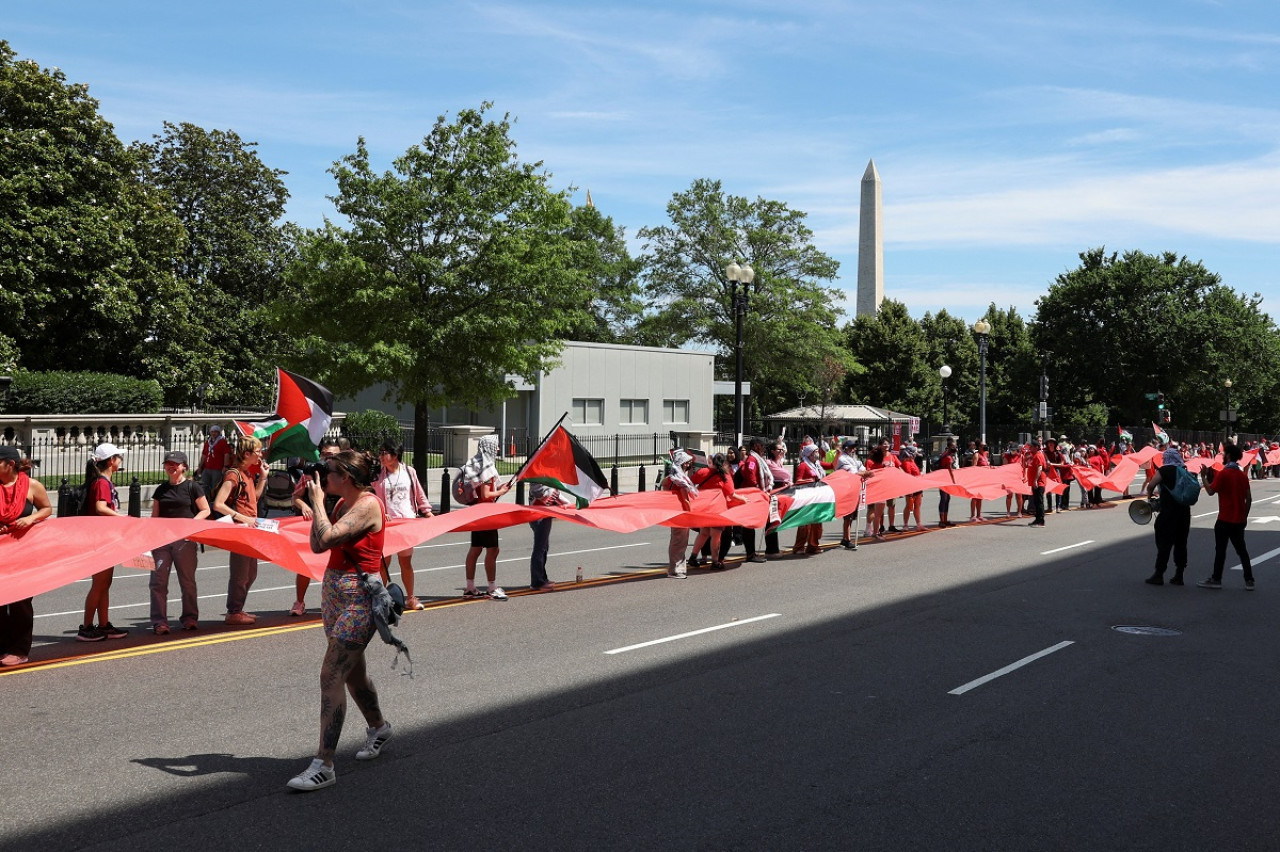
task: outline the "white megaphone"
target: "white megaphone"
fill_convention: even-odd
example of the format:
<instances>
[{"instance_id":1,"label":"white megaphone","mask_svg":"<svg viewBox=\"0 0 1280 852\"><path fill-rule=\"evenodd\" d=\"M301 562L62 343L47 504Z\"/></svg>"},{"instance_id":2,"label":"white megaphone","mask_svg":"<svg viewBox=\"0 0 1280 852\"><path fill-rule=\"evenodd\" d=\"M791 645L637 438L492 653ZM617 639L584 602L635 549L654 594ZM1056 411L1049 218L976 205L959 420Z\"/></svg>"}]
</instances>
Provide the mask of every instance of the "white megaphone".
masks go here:
<instances>
[{"instance_id":1,"label":"white megaphone","mask_svg":"<svg viewBox=\"0 0 1280 852\"><path fill-rule=\"evenodd\" d=\"M1128 508L1129 517L1134 522L1140 525L1145 525L1150 523L1154 514L1158 512L1160 508L1158 499L1146 500L1138 499L1131 502Z\"/></svg>"}]
</instances>

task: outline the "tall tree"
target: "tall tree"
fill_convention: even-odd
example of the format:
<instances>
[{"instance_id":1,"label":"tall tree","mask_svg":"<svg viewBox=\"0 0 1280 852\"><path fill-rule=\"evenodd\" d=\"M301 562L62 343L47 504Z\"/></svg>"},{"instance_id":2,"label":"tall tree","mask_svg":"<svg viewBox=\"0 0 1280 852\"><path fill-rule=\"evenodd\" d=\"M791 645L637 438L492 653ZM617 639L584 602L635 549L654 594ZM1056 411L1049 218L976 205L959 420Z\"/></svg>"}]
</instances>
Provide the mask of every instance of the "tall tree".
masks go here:
<instances>
[{"instance_id":1,"label":"tall tree","mask_svg":"<svg viewBox=\"0 0 1280 852\"><path fill-rule=\"evenodd\" d=\"M638 327L644 309L639 282L640 264L630 256L625 240L625 232L591 204L572 208L569 235L573 252L572 267L588 275L591 281L589 302L576 324L565 330L564 337L570 340L607 343L642 343Z\"/></svg>"},{"instance_id":2,"label":"tall tree","mask_svg":"<svg viewBox=\"0 0 1280 852\"><path fill-rule=\"evenodd\" d=\"M288 196L281 171L267 167L256 154L256 143L245 142L233 131L207 130L189 123L164 123L164 133L133 146L144 180L161 190L184 229L187 242L173 257L173 271L189 296L189 311L180 317L169 317L150 334L154 344L147 365L165 388L170 403L191 403L200 384L206 386L206 400L228 404L268 404L275 385L275 366L296 349L292 335L275 333L263 304L268 300L290 300L291 294L285 291L284 271L291 254L291 239L280 222Z\"/></svg>"},{"instance_id":3,"label":"tall tree","mask_svg":"<svg viewBox=\"0 0 1280 852\"><path fill-rule=\"evenodd\" d=\"M450 403L480 406L511 395L508 373L531 379L560 353L562 333L585 321L593 281L592 272L575 266L576 244L567 194L553 191L540 163L519 162L508 116L492 121L488 105L460 111L452 121L441 115L422 143L413 146L384 173L374 172L363 138L354 152L332 166L338 192L332 199L349 228L330 223L304 236L291 275L305 293L305 365L335 392L351 393L384 382L393 398L415 406L417 459L425 459L427 406ZM299 306L286 304L275 307L285 329Z\"/></svg>"},{"instance_id":4,"label":"tall tree","mask_svg":"<svg viewBox=\"0 0 1280 852\"><path fill-rule=\"evenodd\" d=\"M104 369L139 377L150 377L145 364L151 331L183 298L167 263L182 243L181 227L156 193L136 177L134 158L117 138L111 125L101 117L86 85L68 83L60 69L42 69L34 60L19 60L8 43L0 40L0 334L16 340L26 369Z\"/></svg>"},{"instance_id":5,"label":"tall tree","mask_svg":"<svg viewBox=\"0 0 1280 852\"><path fill-rule=\"evenodd\" d=\"M697 344L716 348L722 377L733 373L736 332L730 285L724 271L730 262L746 262L755 269L755 281L749 287L749 310L744 318L744 375L752 384L752 403L758 413L766 413L794 400L798 391L816 391L814 372L825 356L849 362L837 328L839 292L822 284L835 278L839 263L814 247L804 212L791 210L783 202L726 195L720 182L700 178L685 192L675 194L666 208L671 224L642 229L644 276L651 311L639 329L647 342L665 345Z\"/></svg>"},{"instance_id":6,"label":"tall tree","mask_svg":"<svg viewBox=\"0 0 1280 852\"><path fill-rule=\"evenodd\" d=\"M848 347L864 371L849 378L847 384L851 400L921 417L936 422L941 420L942 398L937 366L929 362L927 341L921 324L908 315L905 303L885 298L877 314L860 316L844 327Z\"/></svg>"},{"instance_id":7,"label":"tall tree","mask_svg":"<svg viewBox=\"0 0 1280 852\"><path fill-rule=\"evenodd\" d=\"M1240 410L1240 429L1273 429L1278 411L1277 388L1280 366L1280 337L1271 318L1260 310L1261 297L1237 294L1201 264L1168 252L1158 256L1132 251L1121 255L1096 248L1080 254L1081 267L1059 275L1045 296L1038 300L1034 337L1039 348L1051 350L1059 373L1055 382L1057 407L1102 404L1109 408L1113 422L1136 424L1150 420L1155 414L1154 402L1145 395L1163 391L1172 406L1175 426L1203 429L1221 428L1219 413L1226 404L1225 380L1232 379L1232 405Z\"/></svg>"}]
</instances>

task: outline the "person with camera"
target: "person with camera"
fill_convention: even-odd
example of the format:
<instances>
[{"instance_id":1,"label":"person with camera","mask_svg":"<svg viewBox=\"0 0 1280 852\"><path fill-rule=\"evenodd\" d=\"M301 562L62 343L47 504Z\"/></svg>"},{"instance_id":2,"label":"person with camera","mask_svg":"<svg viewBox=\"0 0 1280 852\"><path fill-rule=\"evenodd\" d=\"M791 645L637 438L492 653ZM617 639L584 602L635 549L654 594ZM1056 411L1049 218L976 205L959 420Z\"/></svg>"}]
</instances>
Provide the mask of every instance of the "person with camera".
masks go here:
<instances>
[{"instance_id":1,"label":"person with camera","mask_svg":"<svg viewBox=\"0 0 1280 852\"><path fill-rule=\"evenodd\" d=\"M293 491L293 504L295 513L308 520L312 519L312 511L306 499L307 484L316 474L324 478L326 461L339 453L338 441L330 437L324 437L318 444L319 461L306 464L303 468L303 473ZM305 596L312 579L304 575L298 575L295 581L295 602L290 609L289 616L300 617L306 613ZM338 498L326 495L325 500L326 511L331 512Z\"/></svg>"},{"instance_id":2,"label":"person with camera","mask_svg":"<svg viewBox=\"0 0 1280 852\"><path fill-rule=\"evenodd\" d=\"M379 455L381 470L374 483L374 491L385 507L388 518L430 518L433 513L415 470L402 462L404 447L391 441L385 441L381 447ZM412 565L413 548L408 548L397 553L406 602L406 609L420 610L425 607L414 594L414 577ZM390 584L389 570L382 568L383 583Z\"/></svg>"},{"instance_id":3,"label":"person with camera","mask_svg":"<svg viewBox=\"0 0 1280 852\"><path fill-rule=\"evenodd\" d=\"M1255 588L1251 560L1245 545L1244 535L1252 500L1249 478L1240 466L1243 455L1243 449L1236 443L1228 443L1223 448L1224 466L1216 475L1210 467L1203 468L1201 474L1205 490L1208 494L1217 496L1219 501L1219 513L1214 527L1215 555L1212 575L1196 584L1201 588L1221 589L1228 541L1232 545L1241 564L1245 589L1251 591Z\"/></svg>"},{"instance_id":4,"label":"person with camera","mask_svg":"<svg viewBox=\"0 0 1280 852\"><path fill-rule=\"evenodd\" d=\"M310 546L314 553L330 553L322 585L322 615L327 645L320 672L321 702L319 747L309 767L290 780L287 787L300 791L313 791L336 784L334 756L344 723L348 692L367 722L366 739L354 757L358 760L377 759L393 731L381 711L377 691L367 672L365 650L376 629L371 597L361 584L360 573L375 575L381 571L386 519L381 502L373 492L373 460L368 454L347 449L327 459L324 478L314 472L306 482L311 519ZM325 494L339 498L330 518L325 511Z\"/></svg>"},{"instance_id":5,"label":"person with camera","mask_svg":"<svg viewBox=\"0 0 1280 852\"><path fill-rule=\"evenodd\" d=\"M261 441L251 436L244 436L238 443L233 466L227 469L214 500L214 511L230 518L235 523L250 527L257 527L258 504L266 485L266 474ZM256 623L256 616L244 611L248 592L257 575L258 558L231 552L229 556L230 567L224 624L235 626L248 626Z\"/></svg>"}]
</instances>

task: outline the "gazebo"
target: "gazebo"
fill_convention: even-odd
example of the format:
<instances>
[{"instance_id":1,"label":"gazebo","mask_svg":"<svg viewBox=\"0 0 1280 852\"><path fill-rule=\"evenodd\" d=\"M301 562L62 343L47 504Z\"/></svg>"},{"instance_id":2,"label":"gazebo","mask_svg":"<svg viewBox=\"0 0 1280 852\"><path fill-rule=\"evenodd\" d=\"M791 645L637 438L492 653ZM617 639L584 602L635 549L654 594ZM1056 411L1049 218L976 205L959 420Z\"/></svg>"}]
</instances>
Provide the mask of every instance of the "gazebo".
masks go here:
<instances>
[{"instance_id":1,"label":"gazebo","mask_svg":"<svg viewBox=\"0 0 1280 852\"><path fill-rule=\"evenodd\" d=\"M904 440L919 430L919 418L887 409L864 404L832 404L828 405L805 405L764 416L764 424L770 435L784 435L788 444L797 443L806 434L815 437L835 435L855 437L864 445L870 441L893 437L895 430Z\"/></svg>"}]
</instances>

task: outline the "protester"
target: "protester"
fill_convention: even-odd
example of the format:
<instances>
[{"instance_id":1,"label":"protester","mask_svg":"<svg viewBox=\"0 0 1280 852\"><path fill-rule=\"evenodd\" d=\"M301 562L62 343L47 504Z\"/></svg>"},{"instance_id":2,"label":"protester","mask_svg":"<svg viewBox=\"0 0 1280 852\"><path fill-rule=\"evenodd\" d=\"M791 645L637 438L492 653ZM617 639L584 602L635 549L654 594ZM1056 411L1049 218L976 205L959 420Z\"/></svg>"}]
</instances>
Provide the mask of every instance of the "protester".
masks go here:
<instances>
[{"instance_id":1,"label":"protester","mask_svg":"<svg viewBox=\"0 0 1280 852\"><path fill-rule=\"evenodd\" d=\"M22 536L28 529L52 516L52 507L46 490L40 482L31 476L32 465L30 459L24 459L15 446L0 446L0 535ZM13 666L28 663L32 643L34 620L33 597L28 597L0 607L0 666Z\"/></svg>"},{"instance_id":2,"label":"protester","mask_svg":"<svg viewBox=\"0 0 1280 852\"><path fill-rule=\"evenodd\" d=\"M200 485L206 496L214 493L220 485L232 451L225 437L221 426L214 424L209 427L206 439L203 443L196 473Z\"/></svg>"},{"instance_id":3,"label":"protester","mask_svg":"<svg viewBox=\"0 0 1280 852\"><path fill-rule=\"evenodd\" d=\"M690 475L693 465L693 458L689 453L681 449L673 451L672 462L661 489L674 492L685 512L689 511L693 498L698 492L697 486L692 482ZM679 527L671 526L669 530L668 563L667 577L683 579L687 576L687 566L686 552L688 545L689 531L688 527Z\"/></svg>"},{"instance_id":4,"label":"protester","mask_svg":"<svg viewBox=\"0 0 1280 852\"><path fill-rule=\"evenodd\" d=\"M1206 493L1218 495L1219 511L1214 527L1215 553L1212 575L1196 584L1201 588L1221 589L1224 569L1227 543L1230 542L1241 562L1245 589L1252 591L1255 587L1251 561L1244 540L1246 525L1252 502L1251 486L1248 477L1239 466L1244 452L1237 443L1227 443L1223 450L1224 464L1221 471L1213 475L1212 468L1202 468Z\"/></svg>"},{"instance_id":5,"label":"protester","mask_svg":"<svg viewBox=\"0 0 1280 852\"><path fill-rule=\"evenodd\" d=\"M265 488L266 478L262 456L262 442L251 436L244 436L238 442L233 466L226 470L214 501L214 510L223 516L230 517L232 522L253 528L258 524L258 502ZM230 570L224 624L236 626L247 626L256 623L256 616L244 611L250 587L256 579L258 567L257 558L231 552L229 556Z\"/></svg>"},{"instance_id":6,"label":"protester","mask_svg":"<svg viewBox=\"0 0 1280 852\"><path fill-rule=\"evenodd\" d=\"M467 598L487 597L496 601L506 601L508 597L502 588L497 585L496 574L497 559L499 552L499 537L497 529L470 532L470 546L465 562L465 575L466 585L463 596ZM496 502L511 489L512 481L500 486L496 485L497 477L496 460L500 451L500 443L497 435L487 435L479 439L477 452L462 469L459 476L464 476L476 483L477 502ZM477 563L482 551L484 555L484 567L488 584L486 593L482 593L474 586Z\"/></svg>"},{"instance_id":7,"label":"protester","mask_svg":"<svg viewBox=\"0 0 1280 852\"><path fill-rule=\"evenodd\" d=\"M939 459L939 469L955 471L959 469L958 455L955 438L948 438L944 451ZM948 519L951 495L940 488L938 505L939 519L938 528L944 528L956 525Z\"/></svg>"},{"instance_id":8,"label":"protester","mask_svg":"<svg viewBox=\"0 0 1280 852\"><path fill-rule=\"evenodd\" d=\"M309 767L288 782L290 789L311 791L330 786L337 782L333 761L343 726L348 691L367 723L366 740L355 756L358 761L376 759L393 733L380 708L377 691L366 670L365 650L376 629L370 595L361 587L360 572L375 575L381 570L385 517L381 503L372 492L373 459L367 454L348 450L325 462L327 471L323 485L318 474L308 480L307 494L312 512L311 548L314 553L330 552L322 589L322 618L328 644L320 672L321 700L319 748ZM340 497L331 519L325 515L324 497L326 492Z\"/></svg>"},{"instance_id":9,"label":"protester","mask_svg":"<svg viewBox=\"0 0 1280 852\"><path fill-rule=\"evenodd\" d=\"M896 498L889 498L884 502L884 506L878 526L879 532L883 535L886 531L884 516L887 511L888 519L887 531L893 533L901 532L896 525ZM880 466L885 469L900 467L900 463L897 456L892 450L891 441L887 438L881 438L880 445L884 451L884 456Z\"/></svg>"},{"instance_id":10,"label":"protester","mask_svg":"<svg viewBox=\"0 0 1280 852\"><path fill-rule=\"evenodd\" d=\"M544 517L529 523L534 537L530 560L530 588L536 591L554 591L557 585L548 578L546 564L549 553L549 544L553 517ZM570 505L555 488L534 481L530 486L530 494L531 506L565 507Z\"/></svg>"},{"instance_id":11,"label":"protester","mask_svg":"<svg viewBox=\"0 0 1280 852\"><path fill-rule=\"evenodd\" d=\"M921 515L923 491L917 491L905 496L903 514L904 530L910 529L919 530L923 528ZM916 477L923 476L920 468L916 461L917 451L914 443L909 443L903 446L899 456L902 470L909 475ZM913 514L915 519L914 526L908 524Z\"/></svg>"},{"instance_id":12,"label":"protester","mask_svg":"<svg viewBox=\"0 0 1280 852\"><path fill-rule=\"evenodd\" d=\"M773 479L763 455L763 440L754 437L748 442L748 446L740 450L738 457L739 461L734 472L734 488L757 488L766 492L772 488ZM742 541L746 555L744 561L754 563L763 563L767 560L756 551L756 532L755 528L733 527L733 535ZM722 564L728 549L727 542L722 540L721 550L719 555Z\"/></svg>"},{"instance_id":13,"label":"protester","mask_svg":"<svg viewBox=\"0 0 1280 852\"><path fill-rule=\"evenodd\" d=\"M374 484L375 495L383 502L388 518L430 518L433 513L415 470L402 462L404 447L388 440L381 447L379 456L382 469ZM412 564L413 548L407 548L397 553L403 589L406 596L406 609L420 610L425 607L416 596ZM390 584L389 571L384 567L381 573L385 584Z\"/></svg>"},{"instance_id":14,"label":"protester","mask_svg":"<svg viewBox=\"0 0 1280 852\"><path fill-rule=\"evenodd\" d=\"M985 443L980 443L974 451L972 465L976 467L990 467L991 463L988 447ZM970 498L971 522L981 522L986 520L982 513L983 498Z\"/></svg>"},{"instance_id":15,"label":"protester","mask_svg":"<svg viewBox=\"0 0 1280 852\"><path fill-rule=\"evenodd\" d=\"M181 597L180 625L184 631L196 630L198 625L198 601L196 580L197 560L197 547L195 542L183 539L153 549L152 554L155 565L150 577L150 615L153 631L158 635L170 634L167 611L170 568L176 569ZM163 465L168 481L159 485L152 494L152 517L202 520L208 517L211 511L208 500L200 484L187 478L188 458L182 451L173 451L166 454Z\"/></svg>"},{"instance_id":16,"label":"protester","mask_svg":"<svg viewBox=\"0 0 1280 852\"><path fill-rule=\"evenodd\" d=\"M1170 444L1163 453L1161 466L1147 483L1146 492L1149 501L1153 498L1158 487L1160 492L1159 512L1153 525L1157 549L1154 573L1144 581L1152 585L1163 585L1171 550L1174 558L1175 572L1170 581L1174 585L1183 585L1188 556L1188 541L1191 517L1190 506L1177 503L1171 495L1180 468L1185 468L1184 460L1176 444Z\"/></svg>"},{"instance_id":17,"label":"protester","mask_svg":"<svg viewBox=\"0 0 1280 852\"><path fill-rule=\"evenodd\" d=\"M1031 527L1045 527L1045 498L1048 476L1046 472L1047 462L1044 452L1041 438L1037 437L1033 441L1026 459L1025 474L1025 480L1031 489L1032 508L1035 518L1027 525Z\"/></svg>"},{"instance_id":18,"label":"protester","mask_svg":"<svg viewBox=\"0 0 1280 852\"><path fill-rule=\"evenodd\" d=\"M861 474L866 470L865 466L856 455L856 441L846 438L840 444L840 452L835 461L834 469L847 471L853 474ZM852 512L842 516L842 535L840 544L847 549L854 549L855 546L850 537L852 527L859 517L857 508Z\"/></svg>"},{"instance_id":19,"label":"protester","mask_svg":"<svg viewBox=\"0 0 1280 852\"><path fill-rule=\"evenodd\" d=\"M690 478L699 489L718 489L722 492L728 508L746 502L735 494L734 478L726 454L717 453L712 458L710 466L694 472ZM704 527L700 529L692 550L697 554L704 544L709 543L714 558L710 566L712 570L723 570L724 566L720 545L724 527Z\"/></svg>"},{"instance_id":20,"label":"protester","mask_svg":"<svg viewBox=\"0 0 1280 852\"><path fill-rule=\"evenodd\" d=\"M1065 486L1062 492L1056 495L1054 510L1057 514L1069 508L1071 486L1074 480L1069 462L1068 449L1064 448L1059 439L1050 438L1046 443L1045 455L1048 466L1047 471L1050 477L1060 482ZM1063 436L1061 441L1065 441L1067 436Z\"/></svg>"},{"instance_id":21,"label":"protester","mask_svg":"<svg viewBox=\"0 0 1280 852\"><path fill-rule=\"evenodd\" d=\"M1015 442L1010 442L1002 455L1003 465L1015 464L1022 468L1023 465L1023 454L1021 448ZM1023 514L1023 499L1021 495L1010 492L1006 494L1006 517L1015 517L1012 507L1015 500L1017 504L1016 517L1021 518Z\"/></svg>"},{"instance_id":22,"label":"protester","mask_svg":"<svg viewBox=\"0 0 1280 852\"><path fill-rule=\"evenodd\" d=\"M801 447L801 459L796 471L795 484L799 485L806 482L821 481L824 477L824 470L821 464L818 447L811 441ZM820 543L824 528L820 522L797 527L797 536L792 549L792 553L812 555L821 553Z\"/></svg>"},{"instance_id":23,"label":"protester","mask_svg":"<svg viewBox=\"0 0 1280 852\"><path fill-rule=\"evenodd\" d=\"M85 514L95 516L121 516L118 493L111 479L122 465L125 451L108 442L96 447L87 466L84 490ZM109 594L115 570L114 566L93 574L84 607L84 618L76 637L77 641L88 642L125 638L128 634L128 629L115 627L109 620ZM97 626L93 625L96 614Z\"/></svg>"},{"instance_id":24,"label":"protester","mask_svg":"<svg viewBox=\"0 0 1280 852\"><path fill-rule=\"evenodd\" d=\"M779 443L769 449L766 458L766 467L773 481L772 489L780 489L790 487L792 480L792 473L784 464L787 451L785 444ZM765 533L765 555L776 555L780 553L780 546L776 529Z\"/></svg>"},{"instance_id":25,"label":"protester","mask_svg":"<svg viewBox=\"0 0 1280 852\"><path fill-rule=\"evenodd\" d=\"M299 479L293 491L292 498L295 513L308 520L312 519L312 511L307 500L306 490L309 477L303 475ZM295 579L295 602L288 613L292 617L301 617L306 613L305 595L311 582L311 577L300 574ZM325 436L317 446L320 463L337 455L340 450L339 443L335 438ZM325 512L330 515L338 499L331 495L325 495Z\"/></svg>"},{"instance_id":26,"label":"protester","mask_svg":"<svg viewBox=\"0 0 1280 852\"><path fill-rule=\"evenodd\" d=\"M885 502L878 502L867 505L866 537L882 541L884 537L884 524ZM880 443L872 448L864 464L864 470L873 472L889 466L885 460L890 456L884 443Z\"/></svg>"}]
</instances>

